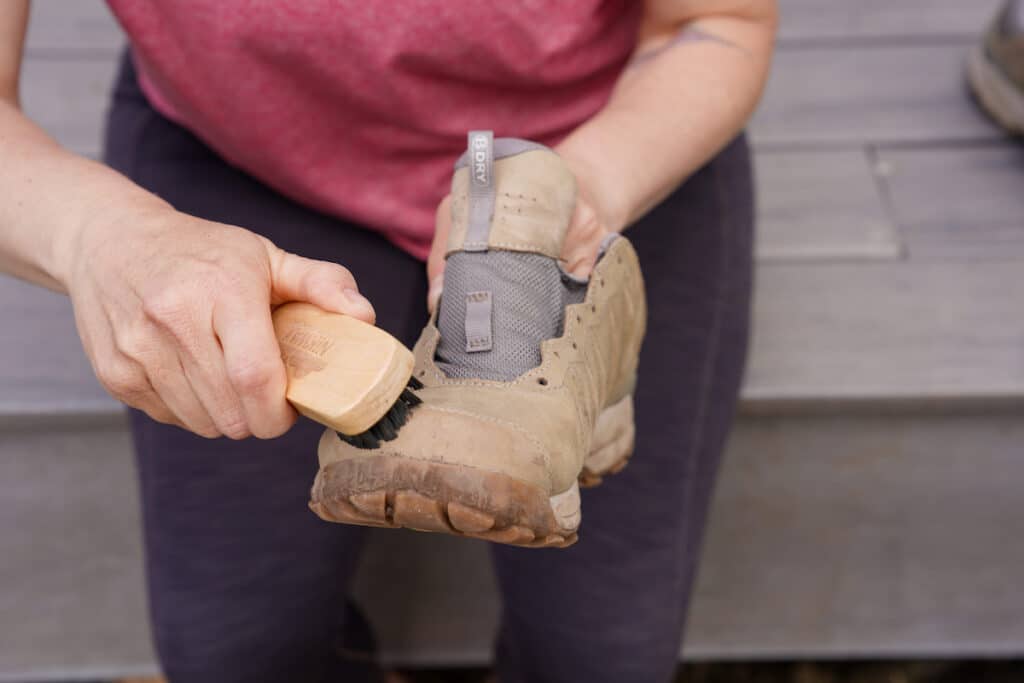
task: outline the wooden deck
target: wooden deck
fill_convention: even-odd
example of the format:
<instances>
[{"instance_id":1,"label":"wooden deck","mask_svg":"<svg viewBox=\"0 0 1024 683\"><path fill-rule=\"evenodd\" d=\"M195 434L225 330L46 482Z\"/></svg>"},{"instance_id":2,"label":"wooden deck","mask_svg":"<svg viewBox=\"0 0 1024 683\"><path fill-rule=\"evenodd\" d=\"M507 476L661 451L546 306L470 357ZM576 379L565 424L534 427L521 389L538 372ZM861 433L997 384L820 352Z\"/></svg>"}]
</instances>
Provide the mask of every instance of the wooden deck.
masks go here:
<instances>
[{"instance_id":1,"label":"wooden deck","mask_svg":"<svg viewBox=\"0 0 1024 683\"><path fill-rule=\"evenodd\" d=\"M690 657L740 657L1024 654L1024 545L1018 494L1024 477L1024 146L1008 140L976 110L963 85L963 58L999 4L993 0L784 0L779 53L767 95L752 125L760 195L755 332L742 408L717 495L687 646ZM0 327L0 520L0 680L45 673L144 672L153 660L145 635L134 481L124 426L117 408L97 386L81 353L65 299L0 278L0 311L19 324ZM423 535L388 533L376 536L357 589L374 616L389 658L406 662L471 662L485 658L497 609L483 545ZM76 3L36 0L24 74L24 100L27 111L71 149L96 157L101 116L122 36L96 0ZM424 568L414 581L388 582L396 553ZM454 584L445 568L452 562L478 564L476 582ZM43 490L64 492L57 506L42 504Z\"/></svg>"}]
</instances>

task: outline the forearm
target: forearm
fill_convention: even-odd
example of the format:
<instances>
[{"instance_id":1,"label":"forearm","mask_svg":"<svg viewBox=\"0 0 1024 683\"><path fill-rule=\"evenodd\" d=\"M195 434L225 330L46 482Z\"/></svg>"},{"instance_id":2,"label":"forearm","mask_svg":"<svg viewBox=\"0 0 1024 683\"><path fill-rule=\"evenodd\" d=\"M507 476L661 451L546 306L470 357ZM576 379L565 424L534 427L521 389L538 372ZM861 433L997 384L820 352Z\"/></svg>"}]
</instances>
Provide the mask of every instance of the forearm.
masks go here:
<instances>
[{"instance_id":1,"label":"forearm","mask_svg":"<svg viewBox=\"0 0 1024 683\"><path fill-rule=\"evenodd\" d=\"M101 164L76 155L64 149L25 116L12 101L0 98L0 194L0 270L58 291L64 291L67 265L76 247L79 237L97 217L113 206L157 209L167 207L164 202L135 185L126 178Z\"/></svg>"},{"instance_id":2,"label":"forearm","mask_svg":"<svg viewBox=\"0 0 1024 683\"><path fill-rule=\"evenodd\" d=\"M682 17L672 21L648 15L635 55L623 73L604 109L569 135L557 148L571 165L593 201L602 206L612 229L622 229L639 218L706 162L741 130L758 102L769 70L775 30L775 4L773 0L751 0L718 15Z\"/></svg>"}]
</instances>

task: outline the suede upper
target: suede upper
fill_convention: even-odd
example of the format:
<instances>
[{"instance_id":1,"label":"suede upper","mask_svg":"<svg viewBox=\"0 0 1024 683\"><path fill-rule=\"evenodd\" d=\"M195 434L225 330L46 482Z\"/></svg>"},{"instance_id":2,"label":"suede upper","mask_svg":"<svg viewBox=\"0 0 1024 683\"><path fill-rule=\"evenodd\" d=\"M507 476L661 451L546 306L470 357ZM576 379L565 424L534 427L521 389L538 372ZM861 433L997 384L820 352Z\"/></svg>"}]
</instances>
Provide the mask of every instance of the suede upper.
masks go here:
<instances>
[{"instance_id":1,"label":"suede upper","mask_svg":"<svg viewBox=\"0 0 1024 683\"><path fill-rule=\"evenodd\" d=\"M592 444L594 427L601 412L632 393L646 321L645 293L637 255L626 237L611 236L590 277L582 302L558 305L559 324L550 338L538 338L540 364L508 375L509 381L479 378L483 375L445 372L437 360L440 335L437 312L425 327L414 349L414 377L424 385L415 392L423 401L394 439L374 449L358 449L328 434L320 449L321 465L347 458L396 456L498 472L535 485L550 496L565 492L576 483ZM553 261L558 257L575 207L576 187L572 172L554 152L543 148L497 158L493 163L494 207L484 250L463 251L469 212L468 167L457 168L453 182L453 226L448 248L464 259L487 259L487 251L531 252ZM514 288L501 299L495 286L495 305L525 299L535 284L518 281L502 285ZM539 315L544 312L509 307L510 315ZM473 282L487 284L486 273ZM467 326L480 323L466 317Z\"/></svg>"},{"instance_id":2,"label":"suede upper","mask_svg":"<svg viewBox=\"0 0 1024 683\"><path fill-rule=\"evenodd\" d=\"M593 427L601 410L632 392L639 350L647 322L643 283L635 250L625 237L614 240L592 274L584 303L567 306L564 335L541 344L542 364L511 382L447 378L433 362L439 334L433 320L425 328L414 349L416 360L414 374L425 386L416 392L424 401L393 441L383 443L379 449L359 450L338 441L337 448L321 449L321 464L343 457L394 455L476 467L502 472L537 485L553 494L564 491L575 482L590 446Z\"/></svg>"}]
</instances>

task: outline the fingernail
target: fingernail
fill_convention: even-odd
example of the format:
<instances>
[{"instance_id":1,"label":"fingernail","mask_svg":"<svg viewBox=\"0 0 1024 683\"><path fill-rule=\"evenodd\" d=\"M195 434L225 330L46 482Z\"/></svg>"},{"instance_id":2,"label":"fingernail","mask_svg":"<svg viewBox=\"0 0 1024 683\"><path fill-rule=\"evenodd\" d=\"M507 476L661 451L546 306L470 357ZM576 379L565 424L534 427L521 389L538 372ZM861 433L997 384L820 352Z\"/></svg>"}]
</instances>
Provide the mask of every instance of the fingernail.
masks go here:
<instances>
[{"instance_id":1,"label":"fingernail","mask_svg":"<svg viewBox=\"0 0 1024 683\"><path fill-rule=\"evenodd\" d=\"M427 299L427 303L428 311L433 312L442 293L443 289L443 275L433 277L429 285Z\"/></svg>"},{"instance_id":2,"label":"fingernail","mask_svg":"<svg viewBox=\"0 0 1024 683\"><path fill-rule=\"evenodd\" d=\"M361 308L370 313L374 311L372 304L354 288L346 288L343 293L347 300L354 306Z\"/></svg>"}]
</instances>

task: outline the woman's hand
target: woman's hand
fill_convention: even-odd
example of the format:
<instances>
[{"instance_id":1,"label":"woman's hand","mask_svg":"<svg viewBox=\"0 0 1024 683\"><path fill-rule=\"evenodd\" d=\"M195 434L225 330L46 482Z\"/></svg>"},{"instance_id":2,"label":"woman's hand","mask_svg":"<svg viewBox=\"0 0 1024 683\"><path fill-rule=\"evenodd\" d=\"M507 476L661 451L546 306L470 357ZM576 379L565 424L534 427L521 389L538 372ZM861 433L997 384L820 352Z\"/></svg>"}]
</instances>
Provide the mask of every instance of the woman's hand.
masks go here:
<instances>
[{"instance_id":1,"label":"woman's hand","mask_svg":"<svg viewBox=\"0 0 1024 683\"><path fill-rule=\"evenodd\" d=\"M607 234L623 229L611 217L610 211L603 209L593 199L578 177L576 206L565 239L560 256L563 268L568 272L578 277L588 277L595 263L600 246ZM443 276L445 264L445 254L451 222L450 194L442 200L437 209L435 234L427 264L427 272L429 287L427 305L432 313L443 290Z\"/></svg>"},{"instance_id":2,"label":"woman's hand","mask_svg":"<svg viewBox=\"0 0 1024 683\"><path fill-rule=\"evenodd\" d=\"M66 266L65 282L73 303L78 330L97 377L113 397L142 410L157 421L182 426L204 437L275 437L287 431L297 416L285 399L286 374L271 322L271 305L298 300L373 322L374 310L359 293L351 273L340 265L307 259L282 251L268 240L246 230L185 215L163 205L150 205L94 219L75 236L73 254Z\"/></svg>"}]
</instances>

